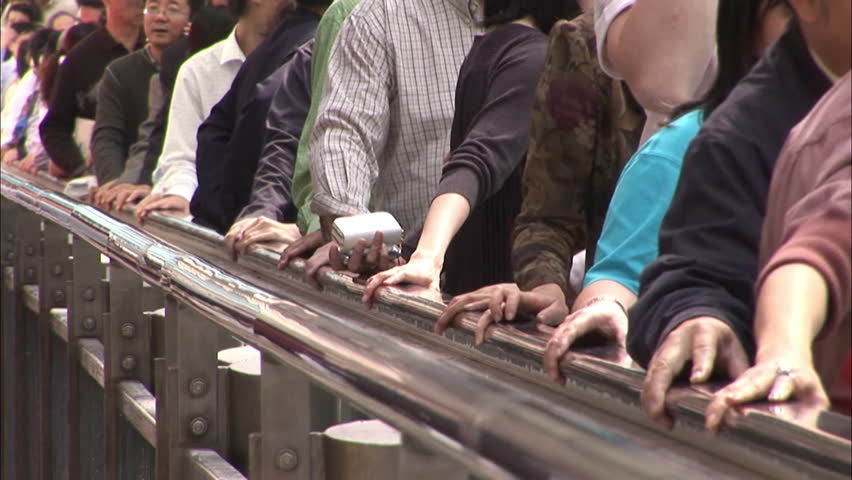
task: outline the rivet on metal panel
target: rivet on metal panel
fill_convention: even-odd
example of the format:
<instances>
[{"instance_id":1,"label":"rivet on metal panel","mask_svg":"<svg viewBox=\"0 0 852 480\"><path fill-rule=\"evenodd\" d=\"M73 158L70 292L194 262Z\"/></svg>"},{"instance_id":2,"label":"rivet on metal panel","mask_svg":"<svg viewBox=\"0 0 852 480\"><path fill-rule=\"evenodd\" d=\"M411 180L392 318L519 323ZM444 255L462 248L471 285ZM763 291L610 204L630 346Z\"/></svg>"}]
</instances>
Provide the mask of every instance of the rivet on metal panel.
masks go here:
<instances>
[{"instance_id":1,"label":"rivet on metal panel","mask_svg":"<svg viewBox=\"0 0 852 480\"><path fill-rule=\"evenodd\" d=\"M129 371L133 370L136 366L136 356L128 354L123 357L121 361L121 366L125 371Z\"/></svg>"},{"instance_id":2,"label":"rivet on metal panel","mask_svg":"<svg viewBox=\"0 0 852 480\"><path fill-rule=\"evenodd\" d=\"M122 325L120 330L121 334L124 338L130 339L134 337L136 332L135 331L136 328L134 324L127 322Z\"/></svg>"},{"instance_id":3,"label":"rivet on metal panel","mask_svg":"<svg viewBox=\"0 0 852 480\"><path fill-rule=\"evenodd\" d=\"M196 417L190 421L190 430L193 435L198 436L202 436L206 434L208 430L208 422L206 418L202 417Z\"/></svg>"},{"instance_id":4,"label":"rivet on metal panel","mask_svg":"<svg viewBox=\"0 0 852 480\"><path fill-rule=\"evenodd\" d=\"M65 299L65 293L62 289L57 289L56 291L55 289L53 296L54 302L60 304L64 303Z\"/></svg>"},{"instance_id":5,"label":"rivet on metal panel","mask_svg":"<svg viewBox=\"0 0 852 480\"><path fill-rule=\"evenodd\" d=\"M10 262L15 260L16 256L14 251L11 251L7 252L7 260L10 261Z\"/></svg>"},{"instance_id":6,"label":"rivet on metal panel","mask_svg":"<svg viewBox=\"0 0 852 480\"><path fill-rule=\"evenodd\" d=\"M294 450L290 449L286 449L279 452L276 458L276 465L280 470L289 471L295 469L298 465L298 455Z\"/></svg>"},{"instance_id":7,"label":"rivet on metal panel","mask_svg":"<svg viewBox=\"0 0 852 480\"><path fill-rule=\"evenodd\" d=\"M82 326L84 330L91 331L95 329L96 325L96 321L94 317L88 316L83 318L82 322Z\"/></svg>"},{"instance_id":8,"label":"rivet on metal panel","mask_svg":"<svg viewBox=\"0 0 852 480\"><path fill-rule=\"evenodd\" d=\"M200 397L206 394L208 390L208 386L206 381L201 378L196 378L191 380L189 386L189 390L190 394L194 397Z\"/></svg>"},{"instance_id":9,"label":"rivet on metal panel","mask_svg":"<svg viewBox=\"0 0 852 480\"><path fill-rule=\"evenodd\" d=\"M25 248L25 254L28 256L32 256L35 254L35 250L34 246L30 245L27 245Z\"/></svg>"},{"instance_id":10,"label":"rivet on metal panel","mask_svg":"<svg viewBox=\"0 0 852 480\"><path fill-rule=\"evenodd\" d=\"M86 301L94 301L95 299L95 292L94 288L90 287L89 287L84 290L82 294L82 298Z\"/></svg>"},{"instance_id":11,"label":"rivet on metal panel","mask_svg":"<svg viewBox=\"0 0 852 480\"><path fill-rule=\"evenodd\" d=\"M25 272L25 276L27 283L31 283L35 281L35 269L32 267L28 267Z\"/></svg>"},{"instance_id":12,"label":"rivet on metal panel","mask_svg":"<svg viewBox=\"0 0 852 480\"><path fill-rule=\"evenodd\" d=\"M14 241L15 238L14 233L9 232L6 237L9 242Z\"/></svg>"},{"instance_id":13,"label":"rivet on metal panel","mask_svg":"<svg viewBox=\"0 0 852 480\"><path fill-rule=\"evenodd\" d=\"M62 275L64 271L62 265L58 263L53 265L52 271L53 275L58 277Z\"/></svg>"}]
</instances>

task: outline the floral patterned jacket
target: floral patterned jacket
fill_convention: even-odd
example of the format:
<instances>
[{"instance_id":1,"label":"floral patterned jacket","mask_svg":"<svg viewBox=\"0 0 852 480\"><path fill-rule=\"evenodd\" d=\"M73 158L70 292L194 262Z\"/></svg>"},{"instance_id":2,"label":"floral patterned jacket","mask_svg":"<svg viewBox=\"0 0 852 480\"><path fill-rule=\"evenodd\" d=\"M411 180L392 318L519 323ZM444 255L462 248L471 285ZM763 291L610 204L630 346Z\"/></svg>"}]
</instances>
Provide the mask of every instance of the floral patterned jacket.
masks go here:
<instances>
[{"instance_id":1,"label":"floral patterned jacket","mask_svg":"<svg viewBox=\"0 0 852 480\"><path fill-rule=\"evenodd\" d=\"M572 256L586 248L586 266L591 266L611 196L623 166L636 149L644 122L644 113L620 81L613 80L602 71L597 60L592 16L586 13L570 21L561 21L551 30L548 57L538 85L531 121L531 135L523 180L524 200L514 228L512 258L514 276L521 289L528 290L547 283L556 283L563 289L569 302L577 295L569 285Z\"/></svg>"}]
</instances>

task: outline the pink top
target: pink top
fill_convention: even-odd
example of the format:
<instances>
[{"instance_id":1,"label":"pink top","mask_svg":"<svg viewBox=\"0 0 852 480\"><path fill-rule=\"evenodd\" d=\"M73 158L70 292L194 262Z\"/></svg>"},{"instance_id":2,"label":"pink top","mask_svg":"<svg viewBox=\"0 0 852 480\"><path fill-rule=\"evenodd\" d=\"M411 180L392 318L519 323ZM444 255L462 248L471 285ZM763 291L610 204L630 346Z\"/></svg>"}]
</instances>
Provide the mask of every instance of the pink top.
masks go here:
<instances>
[{"instance_id":1,"label":"pink top","mask_svg":"<svg viewBox=\"0 0 852 480\"><path fill-rule=\"evenodd\" d=\"M760 288L767 275L780 266L791 263L805 263L819 271L827 282L829 290L829 315L820 336L825 338L839 323L852 319L852 217L852 78L848 72L820 101L803 121L793 129L779 157L772 180L760 249L760 267L756 290Z\"/></svg>"}]
</instances>

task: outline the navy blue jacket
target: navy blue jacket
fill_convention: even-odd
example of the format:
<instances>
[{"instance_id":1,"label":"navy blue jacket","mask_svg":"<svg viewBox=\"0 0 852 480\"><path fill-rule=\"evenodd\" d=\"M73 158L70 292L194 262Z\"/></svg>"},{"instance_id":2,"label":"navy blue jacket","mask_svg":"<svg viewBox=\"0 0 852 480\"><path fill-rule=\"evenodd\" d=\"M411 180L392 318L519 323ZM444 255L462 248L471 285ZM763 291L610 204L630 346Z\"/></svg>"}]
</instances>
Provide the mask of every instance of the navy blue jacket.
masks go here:
<instances>
[{"instance_id":1,"label":"navy blue jacket","mask_svg":"<svg viewBox=\"0 0 852 480\"><path fill-rule=\"evenodd\" d=\"M301 46L312 39L321 16L304 8L297 8L290 12L246 60L235 78L229 91L212 110L210 115L199 128L196 157L198 186L190 205L192 213L196 222L222 232L227 231L243 207L248 203L254 176L266 135L266 118L274 89L259 90L259 84L292 59Z\"/></svg>"}]
</instances>

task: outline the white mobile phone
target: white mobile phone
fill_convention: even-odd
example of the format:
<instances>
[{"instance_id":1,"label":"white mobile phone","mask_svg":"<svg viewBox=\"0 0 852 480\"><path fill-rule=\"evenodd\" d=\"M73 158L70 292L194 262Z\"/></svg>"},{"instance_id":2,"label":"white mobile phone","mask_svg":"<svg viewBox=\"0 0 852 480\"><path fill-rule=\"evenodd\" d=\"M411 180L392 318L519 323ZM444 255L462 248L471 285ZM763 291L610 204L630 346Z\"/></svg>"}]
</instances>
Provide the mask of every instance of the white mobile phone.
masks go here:
<instances>
[{"instance_id":1,"label":"white mobile phone","mask_svg":"<svg viewBox=\"0 0 852 480\"><path fill-rule=\"evenodd\" d=\"M369 247L376 232L383 232L383 241L389 250L397 250L402 244L404 232L395 218L388 212L375 212L367 214L338 218L333 222L332 233L332 238L340 247L341 253L348 255L362 237L366 239Z\"/></svg>"}]
</instances>

